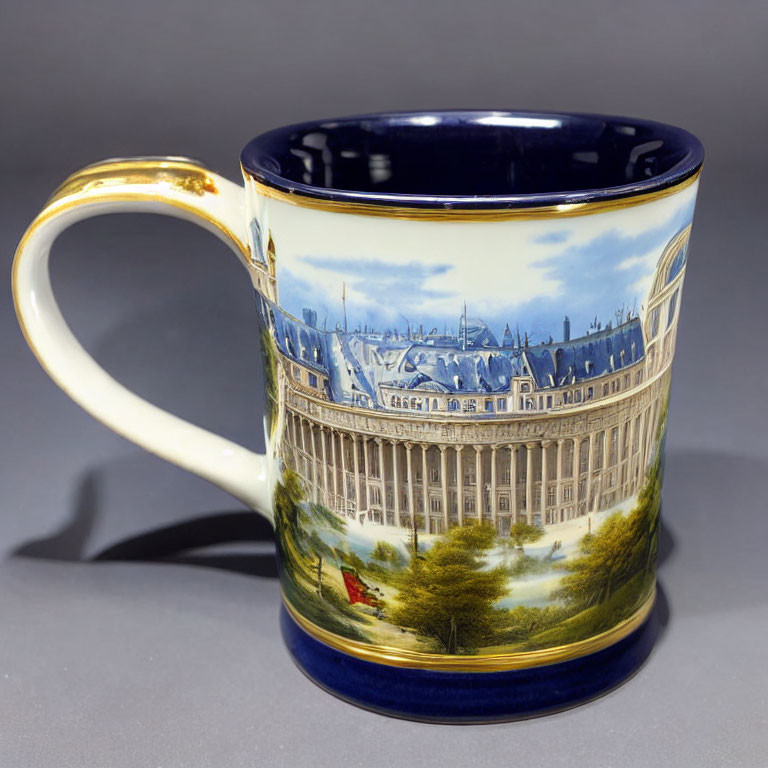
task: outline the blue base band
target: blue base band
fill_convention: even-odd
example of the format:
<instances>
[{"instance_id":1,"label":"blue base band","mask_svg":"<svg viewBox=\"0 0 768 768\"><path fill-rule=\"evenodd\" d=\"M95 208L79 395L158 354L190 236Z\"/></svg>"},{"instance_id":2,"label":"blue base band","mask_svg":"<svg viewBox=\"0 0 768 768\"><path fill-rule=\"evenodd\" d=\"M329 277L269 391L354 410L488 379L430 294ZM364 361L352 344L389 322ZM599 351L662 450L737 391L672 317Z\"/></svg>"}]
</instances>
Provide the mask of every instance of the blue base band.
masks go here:
<instances>
[{"instance_id":1,"label":"blue base band","mask_svg":"<svg viewBox=\"0 0 768 768\"><path fill-rule=\"evenodd\" d=\"M295 622L283 607L281 611L281 625L284 639L293 658L301 670L317 684L337 696L362 707L392 716L431 722L464 723L483 723L524 718L567 708L594 698L617 686L633 674L647 658L658 635L659 625L655 609L641 627L611 647L590 655L556 664L526 669L497 672L451 672L413 669L369 662L336 650L312 637Z\"/></svg>"}]
</instances>

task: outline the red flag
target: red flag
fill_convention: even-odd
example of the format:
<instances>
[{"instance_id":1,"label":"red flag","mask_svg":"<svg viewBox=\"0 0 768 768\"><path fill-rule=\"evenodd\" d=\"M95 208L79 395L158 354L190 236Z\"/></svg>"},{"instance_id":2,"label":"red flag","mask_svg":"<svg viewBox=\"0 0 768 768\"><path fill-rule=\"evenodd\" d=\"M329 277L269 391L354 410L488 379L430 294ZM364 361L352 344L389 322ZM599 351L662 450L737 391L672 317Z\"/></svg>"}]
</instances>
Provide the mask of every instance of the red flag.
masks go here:
<instances>
[{"instance_id":1,"label":"red flag","mask_svg":"<svg viewBox=\"0 0 768 768\"><path fill-rule=\"evenodd\" d=\"M378 607L378 602L375 596L371 592L367 585L361 580L354 569L346 566L342 566L341 571L348 594L350 604L361 603L374 607Z\"/></svg>"}]
</instances>

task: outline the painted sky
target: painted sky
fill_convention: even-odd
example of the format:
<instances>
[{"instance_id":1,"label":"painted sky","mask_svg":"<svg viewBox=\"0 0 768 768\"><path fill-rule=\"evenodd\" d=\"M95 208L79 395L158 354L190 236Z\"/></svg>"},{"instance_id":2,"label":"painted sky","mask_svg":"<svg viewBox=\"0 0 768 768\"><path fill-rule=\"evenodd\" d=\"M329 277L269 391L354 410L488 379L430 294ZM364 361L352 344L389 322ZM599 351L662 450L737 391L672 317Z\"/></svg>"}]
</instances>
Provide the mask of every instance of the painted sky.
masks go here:
<instances>
[{"instance_id":1,"label":"painted sky","mask_svg":"<svg viewBox=\"0 0 768 768\"><path fill-rule=\"evenodd\" d=\"M506 323L529 333L532 342L562 338L563 315L570 316L572 337L583 335L596 315L604 326L622 305L641 314L656 263L669 239L692 219L696 185L674 196L646 205L604 214L555 220L506 222L486 224L467 222L436 225L302 210L301 227L286 212L270 217L277 247L278 280L281 306L299 318L304 306L318 310L318 326L332 329L343 322L342 282L346 283L348 325L405 329L407 320L412 328L456 330L464 300L469 316L485 319L500 341ZM333 217L333 230L329 229L329 216Z\"/></svg>"}]
</instances>

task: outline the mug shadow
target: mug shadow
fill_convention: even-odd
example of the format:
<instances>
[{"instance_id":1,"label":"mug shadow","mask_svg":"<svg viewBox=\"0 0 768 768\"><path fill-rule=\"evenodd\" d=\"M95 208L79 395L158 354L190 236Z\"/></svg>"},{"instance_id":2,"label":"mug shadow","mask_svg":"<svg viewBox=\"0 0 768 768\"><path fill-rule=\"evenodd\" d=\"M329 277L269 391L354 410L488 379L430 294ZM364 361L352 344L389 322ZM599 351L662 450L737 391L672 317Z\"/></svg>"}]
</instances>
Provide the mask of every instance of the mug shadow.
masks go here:
<instances>
[{"instance_id":1,"label":"mug shadow","mask_svg":"<svg viewBox=\"0 0 768 768\"><path fill-rule=\"evenodd\" d=\"M12 556L27 558L69 562L103 562L116 561L176 564L212 568L257 578L277 578L278 572L271 526L267 520L255 512L244 510L221 510L144 532L123 539L89 556L84 554L89 539L101 514L98 470L90 470L80 482L69 518L59 529L49 536L27 541L13 551ZM263 551L251 552L258 543L267 545Z\"/></svg>"}]
</instances>

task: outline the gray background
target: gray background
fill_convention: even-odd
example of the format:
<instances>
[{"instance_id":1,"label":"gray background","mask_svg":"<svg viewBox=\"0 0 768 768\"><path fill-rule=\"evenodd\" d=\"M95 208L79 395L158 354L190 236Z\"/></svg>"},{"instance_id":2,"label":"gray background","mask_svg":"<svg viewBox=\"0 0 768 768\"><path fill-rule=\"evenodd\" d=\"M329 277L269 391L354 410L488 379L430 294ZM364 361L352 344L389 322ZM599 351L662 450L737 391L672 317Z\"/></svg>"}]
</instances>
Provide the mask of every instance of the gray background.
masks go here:
<instances>
[{"instance_id":1,"label":"gray background","mask_svg":"<svg viewBox=\"0 0 768 768\"><path fill-rule=\"evenodd\" d=\"M0 10L0 254L8 277L14 244L57 182L83 164L114 155L185 153L236 179L239 148L256 132L291 121L372 110L465 106L601 111L653 118L685 126L703 138L707 151L680 327L669 438L660 610L664 630L649 664L627 685L595 703L536 721L470 728L422 725L386 719L345 705L308 683L290 663L277 633L278 590L269 533L225 494L125 442L88 417L52 384L37 365L15 325L7 281L0 296L0 766L480 766L501 764L563 766L764 766L768 764L766 493L768 478L767 407L765 210L768 5L761 2L669 1L420 2L181 0L4 2ZM162 218L123 216L84 222L61 236L53 255L54 284L65 315L86 347L116 378L157 404L251 447L258 447L259 420L250 394L260 386L249 283L225 246L192 225ZM173 555L182 544L207 547Z\"/></svg>"}]
</instances>

